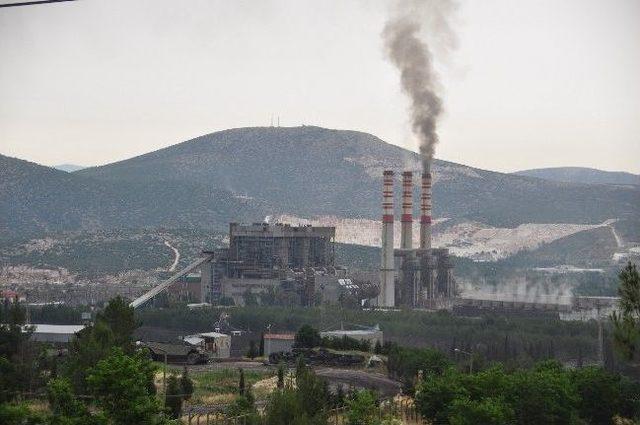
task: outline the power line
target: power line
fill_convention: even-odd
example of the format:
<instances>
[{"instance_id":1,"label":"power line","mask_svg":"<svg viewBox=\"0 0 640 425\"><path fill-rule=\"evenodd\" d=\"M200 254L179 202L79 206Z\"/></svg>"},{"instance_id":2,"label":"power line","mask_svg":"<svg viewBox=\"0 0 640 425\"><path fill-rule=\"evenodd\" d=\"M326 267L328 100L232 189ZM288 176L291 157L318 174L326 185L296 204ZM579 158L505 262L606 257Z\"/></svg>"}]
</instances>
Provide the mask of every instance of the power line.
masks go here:
<instances>
[{"instance_id":1,"label":"power line","mask_svg":"<svg viewBox=\"0 0 640 425\"><path fill-rule=\"evenodd\" d=\"M15 3L4 4L0 4L0 8L11 7L26 6L42 4L55 3L62 2L77 1L75 0L34 0L36 1L31 1Z\"/></svg>"}]
</instances>

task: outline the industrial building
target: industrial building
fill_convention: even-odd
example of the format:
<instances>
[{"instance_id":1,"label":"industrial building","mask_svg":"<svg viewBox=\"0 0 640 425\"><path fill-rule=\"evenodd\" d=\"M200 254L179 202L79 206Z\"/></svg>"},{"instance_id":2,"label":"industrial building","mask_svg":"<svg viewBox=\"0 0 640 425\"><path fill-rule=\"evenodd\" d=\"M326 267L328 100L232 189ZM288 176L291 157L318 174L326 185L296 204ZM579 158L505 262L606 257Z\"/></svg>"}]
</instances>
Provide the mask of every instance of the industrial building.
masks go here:
<instances>
[{"instance_id":1,"label":"industrial building","mask_svg":"<svg viewBox=\"0 0 640 425\"><path fill-rule=\"evenodd\" d=\"M243 305L247 294L258 295L282 290L293 300L298 298L297 305L314 305L317 301L318 289L327 288L331 298L340 292L338 280L346 277L346 269L334 265L334 249L335 227L295 226L284 224L255 223L250 225L231 223L229 229L229 247L203 252L201 257L130 303L135 309L166 290L171 299L200 304L204 303L219 304L223 301Z\"/></svg>"},{"instance_id":2,"label":"industrial building","mask_svg":"<svg viewBox=\"0 0 640 425\"><path fill-rule=\"evenodd\" d=\"M30 338L33 341L55 344L68 344L76 335L76 334L86 327L83 325L63 325L41 324L31 324L25 326L25 330L29 330L32 331Z\"/></svg>"},{"instance_id":3,"label":"industrial building","mask_svg":"<svg viewBox=\"0 0 640 425\"><path fill-rule=\"evenodd\" d=\"M286 353L291 352L292 349L295 342L295 335L287 333L278 334L268 333L263 335L264 341L264 355L267 357L273 353L285 352Z\"/></svg>"},{"instance_id":4,"label":"industrial building","mask_svg":"<svg viewBox=\"0 0 640 425\"><path fill-rule=\"evenodd\" d=\"M258 223L251 225L242 225L231 222L229 232L229 248L228 253L229 265L228 276L233 277L261 277L265 276L274 277L274 271L290 269L301 269L307 267L323 267L332 266L334 262L334 249L335 227L292 226L280 224L272 225L265 223Z\"/></svg>"},{"instance_id":5,"label":"industrial building","mask_svg":"<svg viewBox=\"0 0 640 425\"><path fill-rule=\"evenodd\" d=\"M284 224L256 223L248 225L233 223L229 224L229 248L203 252L203 256L169 279L132 302L132 307L137 307L174 284L172 292L178 298L192 302L218 304L225 302L243 305L249 296L279 293L287 303L310 306L320 302L341 302L345 297L365 305L373 298L376 306L437 309L452 309L456 290L452 272L453 266L447 249L431 247L431 174L427 163L422 174L421 183L419 247L413 247L413 172L402 172L401 239L400 248L394 248L394 172L389 170L383 172L382 252L379 285L371 291L371 282L355 282L349 279L345 269L335 266L335 253L334 249L335 227L295 226ZM200 268L199 280L196 274L188 275Z\"/></svg>"},{"instance_id":6,"label":"industrial building","mask_svg":"<svg viewBox=\"0 0 640 425\"><path fill-rule=\"evenodd\" d=\"M377 302L380 307L399 307L441 309L452 309L455 293L455 283L452 272L453 265L450 260L449 251L443 248L436 249L431 247L431 198L432 178L428 164L423 171L421 179L420 226L420 246L414 249L412 232L413 220L413 172L407 171L402 173L401 233L399 249L394 249L394 173L390 170L383 171L382 232L382 248L380 276L380 291Z\"/></svg>"},{"instance_id":7,"label":"industrial building","mask_svg":"<svg viewBox=\"0 0 640 425\"><path fill-rule=\"evenodd\" d=\"M198 347L204 352L209 355L210 358L230 358L231 342L231 338L229 335L217 332L207 332L205 333L200 333L184 337L184 342L192 346Z\"/></svg>"},{"instance_id":8,"label":"industrial building","mask_svg":"<svg viewBox=\"0 0 640 425\"><path fill-rule=\"evenodd\" d=\"M235 304L243 304L245 293L260 294L279 288L297 294L300 298L302 305L312 305L317 286L316 279L322 280L328 277L336 280L346 275L346 270L334 265L335 254L334 249L335 227L293 226L281 224L256 223L249 225L231 223L229 227L229 248L213 251L213 260L202 264L201 273L202 301L217 303L224 298L233 299Z\"/></svg>"}]
</instances>

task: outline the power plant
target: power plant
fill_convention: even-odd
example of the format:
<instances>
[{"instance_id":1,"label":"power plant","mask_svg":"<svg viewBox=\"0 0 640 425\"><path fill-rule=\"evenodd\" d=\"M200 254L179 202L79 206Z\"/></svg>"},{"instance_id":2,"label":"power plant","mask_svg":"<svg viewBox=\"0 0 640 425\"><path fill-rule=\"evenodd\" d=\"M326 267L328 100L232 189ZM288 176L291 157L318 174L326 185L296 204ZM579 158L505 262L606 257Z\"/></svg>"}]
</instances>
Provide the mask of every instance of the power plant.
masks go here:
<instances>
[{"instance_id":1,"label":"power plant","mask_svg":"<svg viewBox=\"0 0 640 425\"><path fill-rule=\"evenodd\" d=\"M440 309L452 309L455 293L455 283L452 273L453 266L450 259L448 249L434 249L431 244L431 196L432 178L429 165L426 165L421 177L420 216L420 244L418 248L413 248L413 173L409 171L402 172L401 231L399 249L394 249L393 225L395 220L394 207L394 172L388 169L383 172L382 220L380 286L380 290L377 302L379 307L398 307Z\"/></svg>"},{"instance_id":2,"label":"power plant","mask_svg":"<svg viewBox=\"0 0 640 425\"><path fill-rule=\"evenodd\" d=\"M394 172L390 170L383 171L381 257L380 280L377 292L373 282L357 282L351 279L347 270L334 264L335 227L293 226L282 224L256 223L249 225L231 223L229 227L229 247L204 252L202 257L132 302L133 308L142 305L166 289L193 302L217 304L229 299L236 303L245 303L248 296L279 293L292 299L299 299L301 305L314 305L319 295L323 302L338 302L349 292L360 303L364 302L386 308L392 307L435 309L453 309L456 292L448 249L432 247L431 238L431 174L427 165L421 177L419 247L413 247L413 202L414 174L410 171L402 172L400 247L394 248ZM200 275L190 273L199 269Z\"/></svg>"}]
</instances>

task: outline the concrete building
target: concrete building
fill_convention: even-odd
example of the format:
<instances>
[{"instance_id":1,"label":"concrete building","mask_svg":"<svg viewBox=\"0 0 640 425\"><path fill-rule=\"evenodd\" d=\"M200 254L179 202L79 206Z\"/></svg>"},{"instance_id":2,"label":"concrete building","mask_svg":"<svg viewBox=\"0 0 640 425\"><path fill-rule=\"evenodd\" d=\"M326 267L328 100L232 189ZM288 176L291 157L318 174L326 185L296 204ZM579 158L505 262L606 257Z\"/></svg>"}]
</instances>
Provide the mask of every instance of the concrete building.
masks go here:
<instances>
[{"instance_id":1,"label":"concrete building","mask_svg":"<svg viewBox=\"0 0 640 425\"><path fill-rule=\"evenodd\" d=\"M279 224L257 223L249 225L231 223L229 227L229 248L212 251L215 260L201 265L201 287L203 292L202 301L217 303L223 298L233 298L235 304L244 304L243 296L246 290L257 295L291 282L297 283L303 306L310 296L305 297L305 288L312 291L314 284L314 276L318 274L328 274L337 275L345 271L334 266L334 249L335 227L294 226Z\"/></svg>"},{"instance_id":2,"label":"concrete building","mask_svg":"<svg viewBox=\"0 0 640 425\"><path fill-rule=\"evenodd\" d=\"M321 276L345 277L346 269L334 266L334 249L335 227L293 226L281 224L256 223L249 225L231 223L229 229L229 248L203 251L202 256L131 303L134 309L166 289L170 297L188 303L207 303L216 304L233 299L234 304L241 305L245 303L244 296L249 292L257 296L271 290L275 290L293 300L299 295L300 305L306 306L315 304L317 291L316 277Z\"/></svg>"},{"instance_id":3,"label":"concrete building","mask_svg":"<svg viewBox=\"0 0 640 425\"><path fill-rule=\"evenodd\" d=\"M359 341L367 341L371 344L371 348L375 346L378 341L382 346L383 342L383 333L380 329L376 328L375 329L359 330L339 330L320 332L321 337L325 338L341 338L346 337L358 340Z\"/></svg>"},{"instance_id":4,"label":"concrete building","mask_svg":"<svg viewBox=\"0 0 640 425\"><path fill-rule=\"evenodd\" d=\"M295 334L278 334L268 333L264 335L264 355L268 357L271 353L286 352L291 352L295 341Z\"/></svg>"},{"instance_id":5,"label":"concrete building","mask_svg":"<svg viewBox=\"0 0 640 425\"><path fill-rule=\"evenodd\" d=\"M270 274L275 269L296 269L308 267L321 267L332 266L334 262L334 254L333 243L335 236L335 227L294 226L277 224L258 223L250 225L231 223L229 233L229 260L231 264L229 271L230 277L263 277Z\"/></svg>"},{"instance_id":6,"label":"concrete building","mask_svg":"<svg viewBox=\"0 0 640 425\"><path fill-rule=\"evenodd\" d=\"M205 333L200 333L184 337L184 341L188 344L192 346L198 347L204 351L211 358L229 358L231 349L231 337L225 334L216 332L209 332Z\"/></svg>"}]
</instances>

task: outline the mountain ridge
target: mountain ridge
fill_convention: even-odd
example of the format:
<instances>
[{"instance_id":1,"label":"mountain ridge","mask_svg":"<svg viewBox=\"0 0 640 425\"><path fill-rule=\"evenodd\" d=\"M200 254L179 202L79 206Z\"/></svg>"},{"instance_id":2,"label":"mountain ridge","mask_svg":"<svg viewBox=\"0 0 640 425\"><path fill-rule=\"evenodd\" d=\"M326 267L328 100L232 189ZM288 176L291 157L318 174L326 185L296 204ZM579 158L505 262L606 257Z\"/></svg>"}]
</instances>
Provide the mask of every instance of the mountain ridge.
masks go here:
<instances>
[{"instance_id":1,"label":"mountain ridge","mask_svg":"<svg viewBox=\"0 0 640 425\"><path fill-rule=\"evenodd\" d=\"M288 214L309 217L323 215L377 219L380 213L381 172L385 169L421 171L418 154L387 143L370 134L349 130L335 130L312 126L297 127L255 127L231 129L208 134L152 152L106 165L68 173L0 155L0 236L34 235L57 231L147 227L226 228L228 221L258 221L267 215ZM491 225L512 226L530 222L553 223L599 223L610 218L637 217L640 213L640 191L632 188L563 183L478 169L446 161L434 160L434 216L477 221ZM418 188L416 183L414 193L417 202Z\"/></svg>"},{"instance_id":2,"label":"mountain ridge","mask_svg":"<svg viewBox=\"0 0 640 425\"><path fill-rule=\"evenodd\" d=\"M627 172L617 171L606 171L598 169L585 167L549 167L545 168L539 168L517 171L511 174L532 177L561 182L593 184L635 185L640 185L640 175Z\"/></svg>"}]
</instances>

